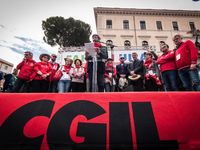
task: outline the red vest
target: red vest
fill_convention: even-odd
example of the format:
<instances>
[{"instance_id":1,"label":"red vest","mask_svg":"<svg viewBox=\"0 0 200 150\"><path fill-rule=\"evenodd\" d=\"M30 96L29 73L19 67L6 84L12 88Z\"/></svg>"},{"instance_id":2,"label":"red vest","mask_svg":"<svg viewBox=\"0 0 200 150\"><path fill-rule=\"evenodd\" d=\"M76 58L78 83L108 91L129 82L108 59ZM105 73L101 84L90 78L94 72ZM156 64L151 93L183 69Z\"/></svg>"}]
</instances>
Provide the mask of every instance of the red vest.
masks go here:
<instances>
[{"instance_id":1,"label":"red vest","mask_svg":"<svg viewBox=\"0 0 200 150\"><path fill-rule=\"evenodd\" d=\"M53 77L59 68L59 64L55 62L55 64L53 66L51 62L48 62L48 63L52 68L52 72L51 77Z\"/></svg>"}]
</instances>

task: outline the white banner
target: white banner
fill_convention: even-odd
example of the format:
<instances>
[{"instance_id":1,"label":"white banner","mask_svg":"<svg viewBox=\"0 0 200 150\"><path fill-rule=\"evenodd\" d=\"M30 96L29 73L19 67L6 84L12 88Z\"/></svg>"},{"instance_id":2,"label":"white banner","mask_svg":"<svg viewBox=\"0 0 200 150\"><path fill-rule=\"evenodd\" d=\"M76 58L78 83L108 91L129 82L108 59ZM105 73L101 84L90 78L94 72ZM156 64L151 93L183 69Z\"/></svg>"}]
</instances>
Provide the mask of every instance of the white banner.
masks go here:
<instances>
[{"instance_id":1,"label":"white banner","mask_svg":"<svg viewBox=\"0 0 200 150\"><path fill-rule=\"evenodd\" d=\"M138 59L145 60L144 52L146 52L146 50L131 50L127 51L114 51L114 60L115 64L119 62L119 58L120 56L124 56L124 61L128 63L129 62L132 60L132 56L131 56L133 52L136 52L138 55ZM83 51L81 52L63 52L62 54L58 54L57 62L61 64L62 65L66 64L65 63L64 58L71 58L73 61L78 58L82 60L83 63L87 62L85 60L85 54L84 56L85 52ZM108 51L108 54L111 59L111 51Z\"/></svg>"}]
</instances>

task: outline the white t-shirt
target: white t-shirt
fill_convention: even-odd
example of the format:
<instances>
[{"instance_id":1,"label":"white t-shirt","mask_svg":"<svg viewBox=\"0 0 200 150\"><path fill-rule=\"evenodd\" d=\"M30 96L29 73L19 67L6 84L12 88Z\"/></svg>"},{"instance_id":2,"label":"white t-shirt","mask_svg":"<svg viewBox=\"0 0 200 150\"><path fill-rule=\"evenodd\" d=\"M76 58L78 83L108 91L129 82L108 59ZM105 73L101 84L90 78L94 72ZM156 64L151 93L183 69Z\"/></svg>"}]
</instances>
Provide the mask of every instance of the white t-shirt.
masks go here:
<instances>
[{"instance_id":1,"label":"white t-shirt","mask_svg":"<svg viewBox=\"0 0 200 150\"><path fill-rule=\"evenodd\" d=\"M70 73L70 70L74 68L71 68L69 71L69 72L66 72L64 68L64 66L62 66L58 69L60 70L62 70L60 71L64 74L63 75L60 79L61 80L71 80Z\"/></svg>"}]
</instances>

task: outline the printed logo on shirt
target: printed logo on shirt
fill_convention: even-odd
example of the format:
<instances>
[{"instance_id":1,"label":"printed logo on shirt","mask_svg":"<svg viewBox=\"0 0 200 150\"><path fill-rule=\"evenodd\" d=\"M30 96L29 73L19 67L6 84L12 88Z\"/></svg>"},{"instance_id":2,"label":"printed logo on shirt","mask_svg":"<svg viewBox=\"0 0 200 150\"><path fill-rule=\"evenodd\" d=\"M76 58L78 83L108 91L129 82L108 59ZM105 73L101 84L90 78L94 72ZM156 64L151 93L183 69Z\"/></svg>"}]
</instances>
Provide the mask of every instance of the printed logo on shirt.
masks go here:
<instances>
[{"instance_id":1,"label":"printed logo on shirt","mask_svg":"<svg viewBox=\"0 0 200 150\"><path fill-rule=\"evenodd\" d=\"M57 70L57 66L53 66L53 68L51 69Z\"/></svg>"},{"instance_id":2,"label":"printed logo on shirt","mask_svg":"<svg viewBox=\"0 0 200 150\"><path fill-rule=\"evenodd\" d=\"M176 57L177 62L179 59L180 61L181 56L180 58L180 54L179 53Z\"/></svg>"}]
</instances>

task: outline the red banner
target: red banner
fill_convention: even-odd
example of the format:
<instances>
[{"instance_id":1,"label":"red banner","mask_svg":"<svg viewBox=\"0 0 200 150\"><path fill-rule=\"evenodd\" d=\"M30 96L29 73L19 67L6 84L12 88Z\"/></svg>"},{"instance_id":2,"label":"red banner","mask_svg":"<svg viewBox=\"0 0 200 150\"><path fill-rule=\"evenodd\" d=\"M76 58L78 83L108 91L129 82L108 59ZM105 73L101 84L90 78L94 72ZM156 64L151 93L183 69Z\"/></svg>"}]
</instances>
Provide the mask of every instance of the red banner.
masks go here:
<instances>
[{"instance_id":1,"label":"red banner","mask_svg":"<svg viewBox=\"0 0 200 150\"><path fill-rule=\"evenodd\" d=\"M54 94L50 93L34 94L0 94L0 149L27 149L56 150L62 149L77 150L133 150L172 150L200 150L200 92L142 92L140 93L132 92L130 93L80 93Z\"/></svg>"}]
</instances>

